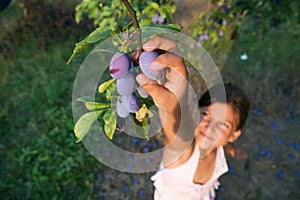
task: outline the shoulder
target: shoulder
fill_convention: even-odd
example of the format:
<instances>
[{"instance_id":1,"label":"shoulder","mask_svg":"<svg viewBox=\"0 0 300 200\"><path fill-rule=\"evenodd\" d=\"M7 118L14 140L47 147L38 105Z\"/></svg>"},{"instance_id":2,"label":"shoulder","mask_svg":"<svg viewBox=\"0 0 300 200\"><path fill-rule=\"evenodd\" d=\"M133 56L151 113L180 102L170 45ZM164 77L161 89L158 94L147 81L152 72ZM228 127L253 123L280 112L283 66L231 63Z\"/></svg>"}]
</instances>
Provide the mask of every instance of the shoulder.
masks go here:
<instances>
[{"instance_id":1,"label":"shoulder","mask_svg":"<svg viewBox=\"0 0 300 200\"><path fill-rule=\"evenodd\" d=\"M195 150L195 143L193 142L182 154L179 158L174 161L170 164L166 164L166 165L164 164L169 162L165 161L168 159L163 159L163 161L165 168L169 168L168 169L177 167L182 165L188 161L192 156Z\"/></svg>"},{"instance_id":2,"label":"shoulder","mask_svg":"<svg viewBox=\"0 0 300 200\"><path fill-rule=\"evenodd\" d=\"M216 156L215 170L214 177L217 178L224 174L225 173L229 171L228 166L225 154L223 147L218 147L217 158Z\"/></svg>"}]
</instances>

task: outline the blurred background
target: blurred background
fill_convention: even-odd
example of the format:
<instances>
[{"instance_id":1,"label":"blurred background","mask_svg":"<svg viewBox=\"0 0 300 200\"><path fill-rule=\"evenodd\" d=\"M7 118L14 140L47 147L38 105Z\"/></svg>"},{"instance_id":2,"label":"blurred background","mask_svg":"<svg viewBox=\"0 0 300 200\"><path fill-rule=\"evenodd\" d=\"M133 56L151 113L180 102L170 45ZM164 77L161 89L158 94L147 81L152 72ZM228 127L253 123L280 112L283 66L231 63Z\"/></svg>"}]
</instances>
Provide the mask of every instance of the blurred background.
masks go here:
<instances>
[{"instance_id":1,"label":"blurred background","mask_svg":"<svg viewBox=\"0 0 300 200\"><path fill-rule=\"evenodd\" d=\"M73 131L74 124L71 106L73 85L77 71L88 52L81 53L68 65L66 64L76 43L82 40L97 27L102 27L103 7L121 3L117 1L107 1L87 0L90 6L84 6L84 1L42 0L0 0L0 7L0 132L1 136L0 147L0 199L152 199L153 187L150 178L153 173L133 174L120 172L103 165L92 156L81 143L77 143ZM183 32L190 36L205 48L217 64L225 81L235 83L246 91L252 102L250 115L242 136L236 144L247 154L243 158L235 159L228 156L229 172L221 178L221 186L217 193L219 199L300 199L300 193L300 83L300 56L300 37L299 15L300 5L298 1L269 0L238 1L234 0L222 1L211 0L197 1L167 1L157 0L158 8L154 5L143 13L150 1L140 1L139 12L157 24L177 23L183 26ZM156 148L159 142L157 138L152 138L148 141L143 139L126 139L126 145L141 152L149 152ZM139 1L132 1L134 6Z\"/></svg>"}]
</instances>

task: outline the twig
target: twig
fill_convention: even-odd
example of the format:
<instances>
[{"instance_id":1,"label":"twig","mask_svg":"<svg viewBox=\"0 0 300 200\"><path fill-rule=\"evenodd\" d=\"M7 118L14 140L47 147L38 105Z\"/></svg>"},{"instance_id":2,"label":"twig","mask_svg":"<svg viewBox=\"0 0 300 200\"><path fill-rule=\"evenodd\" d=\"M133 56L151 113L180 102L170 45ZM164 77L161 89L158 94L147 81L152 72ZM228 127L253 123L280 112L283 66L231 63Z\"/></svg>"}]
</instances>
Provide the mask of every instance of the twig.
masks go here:
<instances>
[{"instance_id":1,"label":"twig","mask_svg":"<svg viewBox=\"0 0 300 200\"><path fill-rule=\"evenodd\" d=\"M133 24L136 30L137 36L137 43L138 45L136 57L137 58L139 57L142 51L142 43L141 36L142 32L139 25L138 20L137 22L136 12L132 7L130 3L129 4L128 0L121 0L124 5L128 11L131 18L133 22Z\"/></svg>"}]
</instances>

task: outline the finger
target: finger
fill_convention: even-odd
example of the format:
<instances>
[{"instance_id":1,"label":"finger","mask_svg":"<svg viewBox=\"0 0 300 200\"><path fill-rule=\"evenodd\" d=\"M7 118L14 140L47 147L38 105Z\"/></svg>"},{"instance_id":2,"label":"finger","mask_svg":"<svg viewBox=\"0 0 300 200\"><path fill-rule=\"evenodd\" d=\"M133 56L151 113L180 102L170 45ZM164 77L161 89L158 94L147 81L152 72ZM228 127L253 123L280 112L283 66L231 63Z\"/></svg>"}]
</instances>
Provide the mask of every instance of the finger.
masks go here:
<instances>
[{"instance_id":1,"label":"finger","mask_svg":"<svg viewBox=\"0 0 300 200\"><path fill-rule=\"evenodd\" d=\"M141 86L148 84L157 84L155 81L147 77L145 74L141 73L137 75L136 80L139 84Z\"/></svg>"},{"instance_id":2,"label":"finger","mask_svg":"<svg viewBox=\"0 0 300 200\"><path fill-rule=\"evenodd\" d=\"M155 81L151 79L150 79L145 75L142 73L138 75L137 75L136 79L139 84L150 94L153 99L153 100L158 106L162 106L164 107L170 103L169 100L174 98L174 94L173 94L166 88L162 85L160 85Z\"/></svg>"},{"instance_id":3,"label":"finger","mask_svg":"<svg viewBox=\"0 0 300 200\"><path fill-rule=\"evenodd\" d=\"M146 51L152 51L156 49L160 49L168 51L175 51L176 48L177 50L177 46L175 42L174 41L164 37L160 36L154 36L145 43L143 45L143 49Z\"/></svg>"},{"instance_id":4,"label":"finger","mask_svg":"<svg viewBox=\"0 0 300 200\"><path fill-rule=\"evenodd\" d=\"M187 77L187 73L185 65L183 60L182 57L181 57L176 54L169 52L162 54L155 59L154 62L151 63L150 67L154 70L161 70L167 67L169 67L175 72L186 78Z\"/></svg>"}]
</instances>

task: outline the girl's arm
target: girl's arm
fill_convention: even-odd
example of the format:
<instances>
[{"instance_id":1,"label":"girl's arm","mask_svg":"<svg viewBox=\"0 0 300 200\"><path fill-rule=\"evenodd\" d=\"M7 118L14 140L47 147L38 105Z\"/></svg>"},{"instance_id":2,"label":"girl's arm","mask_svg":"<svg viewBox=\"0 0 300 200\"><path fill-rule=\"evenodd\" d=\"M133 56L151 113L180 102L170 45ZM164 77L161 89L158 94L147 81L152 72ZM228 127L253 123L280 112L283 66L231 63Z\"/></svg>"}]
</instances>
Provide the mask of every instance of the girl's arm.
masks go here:
<instances>
[{"instance_id":1,"label":"girl's arm","mask_svg":"<svg viewBox=\"0 0 300 200\"><path fill-rule=\"evenodd\" d=\"M162 125L166 135L166 141L167 143L175 137L178 127L178 123L181 117L180 108L178 99L182 97L186 89L186 82L187 74L185 66L182 58L177 54L176 55L177 50L176 45L173 41L159 36L155 36L148 41L142 46L145 51L152 51L158 49L165 50L166 52L157 57L157 59L152 63L150 67L154 70L161 70L168 67L166 77L167 81L163 84L160 84L156 81L150 79L143 74L138 74L137 79L138 83L150 94L153 100L159 109L159 113Z\"/></svg>"},{"instance_id":2,"label":"girl's arm","mask_svg":"<svg viewBox=\"0 0 300 200\"><path fill-rule=\"evenodd\" d=\"M143 74L139 74L137 77L137 82L150 94L158 108L161 121L166 137L165 143L173 150L177 151L179 149L184 150L191 142L193 138L194 130L192 115L188 106L187 99L188 77L186 68L183 59L179 54L175 42L169 39L160 36L156 36L147 41L143 46L144 51L152 51L156 49L166 50L166 52L157 57L150 67L154 70L161 70L167 67L166 82L162 84L148 78Z\"/></svg>"}]
</instances>

